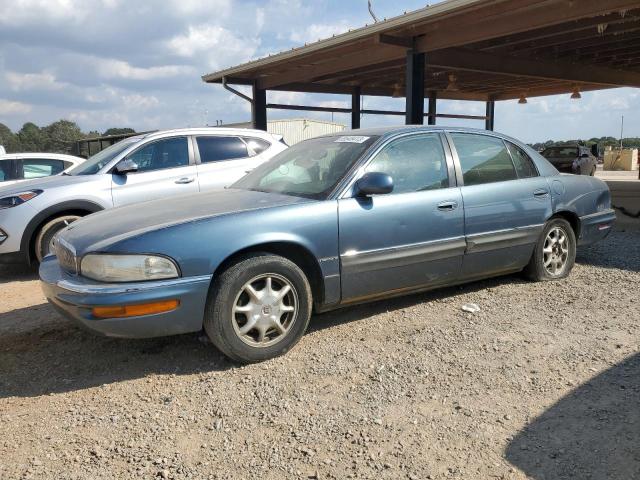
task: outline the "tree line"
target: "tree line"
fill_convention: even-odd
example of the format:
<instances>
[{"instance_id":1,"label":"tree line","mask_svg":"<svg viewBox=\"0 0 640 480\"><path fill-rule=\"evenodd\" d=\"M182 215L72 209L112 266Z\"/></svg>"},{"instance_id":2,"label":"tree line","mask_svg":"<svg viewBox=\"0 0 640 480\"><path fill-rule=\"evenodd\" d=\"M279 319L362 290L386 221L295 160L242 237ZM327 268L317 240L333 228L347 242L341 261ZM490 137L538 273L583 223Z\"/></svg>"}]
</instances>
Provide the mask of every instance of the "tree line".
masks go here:
<instances>
[{"instance_id":1,"label":"tree line","mask_svg":"<svg viewBox=\"0 0 640 480\"><path fill-rule=\"evenodd\" d=\"M7 153L32 152L67 153L71 152L72 145L79 140L109 135L136 133L132 128L110 128L102 132L95 131L83 132L76 123L68 120L58 120L44 127L40 127L31 122L25 123L20 130L14 133L4 124L0 123L0 145L4 146Z\"/></svg>"},{"instance_id":2,"label":"tree line","mask_svg":"<svg viewBox=\"0 0 640 480\"><path fill-rule=\"evenodd\" d=\"M546 148L555 146L582 145L589 147L595 144L597 144L600 151L604 151L605 147L610 146L617 149L620 145L620 139L609 136L605 137L596 138L556 141L552 140L531 144L533 148L539 151L543 150ZM622 138L622 144L624 148L640 148L640 138L636 137Z\"/></svg>"}]
</instances>

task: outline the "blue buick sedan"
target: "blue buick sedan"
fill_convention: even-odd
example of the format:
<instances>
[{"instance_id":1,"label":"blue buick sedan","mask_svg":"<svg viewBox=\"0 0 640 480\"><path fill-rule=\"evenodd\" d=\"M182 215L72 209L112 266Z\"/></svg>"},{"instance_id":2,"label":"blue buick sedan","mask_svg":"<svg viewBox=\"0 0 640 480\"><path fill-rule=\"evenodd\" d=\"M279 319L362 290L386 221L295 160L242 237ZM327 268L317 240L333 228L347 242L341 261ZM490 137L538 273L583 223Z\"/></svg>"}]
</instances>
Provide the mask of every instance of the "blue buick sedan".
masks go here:
<instances>
[{"instance_id":1,"label":"blue buick sedan","mask_svg":"<svg viewBox=\"0 0 640 480\"><path fill-rule=\"evenodd\" d=\"M40 274L45 295L58 310L81 325L104 335L124 337L153 337L205 330L214 345L234 361L258 362L288 352L304 334L313 311L320 312L357 303L522 271L532 280L543 281L565 278L573 268L577 247L605 238L615 220L607 184L593 177L560 174L549 162L520 141L492 132L456 128L400 127L359 130L305 141L287 149L223 191L153 201L98 213L77 221L59 233L54 240L54 253L41 263Z\"/></svg>"}]
</instances>

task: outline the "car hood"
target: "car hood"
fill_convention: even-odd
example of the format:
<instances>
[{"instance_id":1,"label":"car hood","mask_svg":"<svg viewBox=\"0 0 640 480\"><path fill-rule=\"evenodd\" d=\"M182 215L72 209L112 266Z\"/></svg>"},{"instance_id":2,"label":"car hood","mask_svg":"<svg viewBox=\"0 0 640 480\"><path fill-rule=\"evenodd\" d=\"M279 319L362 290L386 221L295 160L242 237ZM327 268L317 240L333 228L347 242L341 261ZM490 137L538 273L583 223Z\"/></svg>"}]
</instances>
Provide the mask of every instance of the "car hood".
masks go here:
<instances>
[{"instance_id":1,"label":"car hood","mask_svg":"<svg viewBox=\"0 0 640 480\"><path fill-rule=\"evenodd\" d=\"M102 175L83 175L79 176L63 175L52 176L27 180L22 180L14 184L5 186L0 186L0 198L6 194L11 194L29 190L45 190L53 188L66 187L66 186L96 181L97 177L102 177Z\"/></svg>"},{"instance_id":2,"label":"car hood","mask_svg":"<svg viewBox=\"0 0 640 480\"><path fill-rule=\"evenodd\" d=\"M90 250L99 250L122 240L151 231L183 223L259 209L271 208L302 203L314 202L314 200L284 195L243 190L230 189L206 193L201 193L139 203L132 205L115 208L96 213L73 223L60 234L63 239L75 247L77 254Z\"/></svg>"}]
</instances>

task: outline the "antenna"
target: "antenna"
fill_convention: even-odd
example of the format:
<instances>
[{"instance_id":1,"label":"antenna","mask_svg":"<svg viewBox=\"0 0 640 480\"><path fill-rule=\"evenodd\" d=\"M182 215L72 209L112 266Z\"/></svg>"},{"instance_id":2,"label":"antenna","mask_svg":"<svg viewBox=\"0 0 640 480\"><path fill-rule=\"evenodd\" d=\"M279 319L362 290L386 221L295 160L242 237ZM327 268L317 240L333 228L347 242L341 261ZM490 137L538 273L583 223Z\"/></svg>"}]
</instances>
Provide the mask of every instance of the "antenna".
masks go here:
<instances>
[{"instance_id":1,"label":"antenna","mask_svg":"<svg viewBox=\"0 0 640 480\"><path fill-rule=\"evenodd\" d=\"M376 24L378 21L378 19L373 11L371 0L368 0L368 8L369 12L373 19Z\"/></svg>"}]
</instances>

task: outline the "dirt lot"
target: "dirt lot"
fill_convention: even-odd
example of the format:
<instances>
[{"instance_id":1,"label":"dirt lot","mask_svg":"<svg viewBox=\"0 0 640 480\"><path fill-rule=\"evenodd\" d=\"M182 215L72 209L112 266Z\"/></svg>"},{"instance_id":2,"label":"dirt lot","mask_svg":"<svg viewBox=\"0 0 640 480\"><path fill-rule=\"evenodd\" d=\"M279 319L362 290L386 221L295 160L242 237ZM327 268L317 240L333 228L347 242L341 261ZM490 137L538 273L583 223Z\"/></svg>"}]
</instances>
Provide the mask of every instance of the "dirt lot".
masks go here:
<instances>
[{"instance_id":1,"label":"dirt lot","mask_svg":"<svg viewBox=\"0 0 640 480\"><path fill-rule=\"evenodd\" d=\"M438 478L640 479L640 232L617 230L607 241L579 252L578 264L568 280L535 285L513 276L316 316L310 332L287 357L248 367L234 366L196 335L138 341L99 338L75 328L46 305L33 273L5 268L0 271L0 478L209 478L218 479L345 478L434 479ZM472 314L461 311L462 304L475 301L482 311Z\"/></svg>"}]
</instances>

